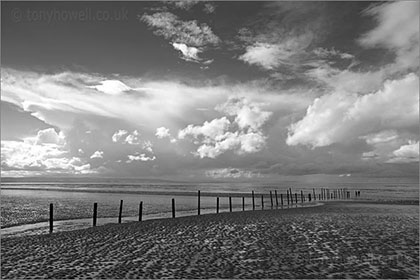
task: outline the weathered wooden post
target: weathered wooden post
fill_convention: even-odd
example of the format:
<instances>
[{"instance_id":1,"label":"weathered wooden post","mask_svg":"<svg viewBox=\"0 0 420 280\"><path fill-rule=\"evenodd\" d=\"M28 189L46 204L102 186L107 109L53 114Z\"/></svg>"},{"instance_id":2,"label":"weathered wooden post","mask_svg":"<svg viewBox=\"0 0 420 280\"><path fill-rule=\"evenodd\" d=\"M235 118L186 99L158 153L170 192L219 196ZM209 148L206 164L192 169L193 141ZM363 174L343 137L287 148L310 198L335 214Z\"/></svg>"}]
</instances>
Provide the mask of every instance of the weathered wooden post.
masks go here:
<instances>
[{"instance_id":1,"label":"weathered wooden post","mask_svg":"<svg viewBox=\"0 0 420 280\"><path fill-rule=\"evenodd\" d=\"M273 205L273 200L272 191L270 191L270 197L271 205L271 209L273 209L274 203Z\"/></svg>"},{"instance_id":2,"label":"weathered wooden post","mask_svg":"<svg viewBox=\"0 0 420 280\"><path fill-rule=\"evenodd\" d=\"M142 217L143 207L143 202L141 201L139 205L139 221L142 221Z\"/></svg>"},{"instance_id":3,"label":"weathered wooden post","mask_svg":"<svg viewBox=\"0 0 420 280\"><path fill-rule=\"evenodd\" d=\"M172 198L172 218L175 218L175 200L176 199Z\"/></svg>"},{"instance_id":4,"label":"weathered wooden post","mask_svg":"<svg viewBox=\"0 0 420 280\"><path fill-rule=\"evenodd\" d=\"M252 210L255 210L255 202L254 191L252 191Z\"/></svg>"},{"instance_id":5,"label":"weathered wooden post","mask_svg":"<svg viewBox=\"0 0 420 280\"><path fill-rule=\"evenodd\" d=\"M289 192L287 189L287 201L288 207L290 203L289 202Z\"/></svg>"},{"instance_id":6,"label":"weathered wooden post","mask_svg":"<svg viewBox=\"0 0 420 280\"><path fill-rule=\"evenodd\" d=\"M261 209L264 210L264 201L263 194L261 194Z\"/></svg>"},{"instance_id":7,"label":"weathered wooden post","mask_svg":"<svg viewBox=\"0 0 420 280\"><path fill-rule=\"evenodd\" d=\"M313 188L313 199L316 200L316 197L315 188Z\"/></svg>"},{"instance_id":8,"label":"weathered wooden post","mask_svg":"<svg viewBox=\"0 0 420 280\"><path fill-rule=\"evenodd\" d=\"M49 232L52 233L53 231L53 203L50 203L50 211L49 226Z\"/></svg>"},{"instance_id":9,"label":"weathered wooden post","mask_svg":"<svg viewBox=\"0 0 420 280\"><path fill-rule=\"evenodd\" d=\"M290 198L291 205L293 205L293 195L291 189L292 188L289 188Z\"/></svg>"},{"instance_id":10,"label":"weathered wooden post","mask_svg":"<svg viewBox=\"0 0 420 280\"><path fill-rule=\"evenodd\" d=\"M283 195L281 192L280 196L281 200L281 207L283 207Z\"/></svg>"},{"instance_id":11,"label":"weathered wooden post","mask_svg":"<svg viewBox=\"0 0 420 280\"><path fill-rule=\"evenodd\" d=\"M302 189L301 191L301 203L305 202L304 201L304 195Z\"/></svg>"},{"instance_id":12,"label":"weathered wooden post","mask_svg":"<svg viewBox=\"0 0 420 280\"><path fill-rule=\"evenodd\" d=\"M197 205L198 209L198 215L200 215L200 190L198 190L198 207Z\"/></svg>"},{"instance_id":13,"label":"weathered wooden post","mask_svg":"<svg viewBox=\"0 0 420 280\"><path fill-rule=\"evenodd\" d=\"M229 197L229 209L231 213L232 211L232 199L230 195Z\"/></svg>"},{"instance_id":14,"label":"weathered wooden post","mask_svg":"<svg viewBox=\"0 0 420 280\"><path fill-rule=\"evenodd\" d=\"M295 193L295 201L297 205L298 203L298 196L296 192Z\"/></svg>"},{"instance_id":15,"label":"weathered wooden post","mask_svg":"<svg viewBox=\"0 0 420 280\"><path fill-rule=\"evenodd\" d=\"M97 223L97 203L94 203L93 212L93 227L95 227Z\"/></svg>"},{"instance_id":16,"label":"weathered wooden post","mask_svg":"<svg viewBox=\"0 0 420 280\"><path fill-rule=\"evenodd\" d=\"M243 195L242 200L242 210L245 211L245 198Z\"/></svg>"},{"instance_id":17,"label":"weathered wooden post","mask_svg":"<svg viewBox=\"0 0 420 280\"><path fill-rule=\"evenodd\" d=\"M277 190L275 190L275 194L276 206L277 208L279 206L278 197Z\"/></svg>"},{"instance_id":18,"label":"weathered wooden post","mask_svg":"<svg viewBox=\"0 0 420 280\"><path fill-rule=\"evenodd\" d=\"M219 211L219 197L217 197L216 200L216 212L218 215Z\"/></svg>"},{"instance_id":19,"label":"weathered wooden post","mask_svg":"<svg viewBox=\"0 0 420 280\"><path fill-rule=\"evenodd\" d=\"M310 203L312 199L311 198L311 193L308 193L308 200Z\"/></svg>"},{"instance_id":20,"label":"weathered wooden post","mask_svg":"<svg viewBox=\"0 0 420 280\"><path fill-rule=\"evenodd\" d=\"M122 219L122 214L123 204L123 200L121 200L120 203L119 214L118 223L121 223Z\"/></svg>"}]
</instances>

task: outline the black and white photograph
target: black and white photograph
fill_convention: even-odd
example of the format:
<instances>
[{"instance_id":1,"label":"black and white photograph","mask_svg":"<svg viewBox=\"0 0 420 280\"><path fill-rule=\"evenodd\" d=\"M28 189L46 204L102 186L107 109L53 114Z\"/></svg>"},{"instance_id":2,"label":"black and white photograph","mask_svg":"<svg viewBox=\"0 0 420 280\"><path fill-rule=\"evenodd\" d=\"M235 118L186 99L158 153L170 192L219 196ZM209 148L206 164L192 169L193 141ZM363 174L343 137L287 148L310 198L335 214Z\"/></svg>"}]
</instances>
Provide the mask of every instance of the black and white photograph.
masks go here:
<instances>
[{"instance_id":1,"label":"black and white photograph","mask_svg":"<svg viewBox=\"0 0 420 280\"><path fill-rule=\"evenodd\" d=\"M1 1L1 177L0 200L1 232L0 237L1 279L419 279L419 150L420 132L419 107L420 1L237 1Z\"/></svg>"}]
</instances>

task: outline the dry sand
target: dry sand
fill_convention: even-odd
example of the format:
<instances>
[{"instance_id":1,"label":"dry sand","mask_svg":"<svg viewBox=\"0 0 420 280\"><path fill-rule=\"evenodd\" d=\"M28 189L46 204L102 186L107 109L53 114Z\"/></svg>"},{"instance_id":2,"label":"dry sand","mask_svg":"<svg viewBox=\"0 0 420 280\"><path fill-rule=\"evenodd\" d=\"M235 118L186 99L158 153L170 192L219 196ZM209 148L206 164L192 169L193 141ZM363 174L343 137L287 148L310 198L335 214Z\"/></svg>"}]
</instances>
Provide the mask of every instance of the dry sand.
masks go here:
<instances>
[{"instance_id":1,"label":"dry sand","mask_svg":"<svg viewBox=\"0 0 420 280\"><path fill-rule=\"evenodd\" d=\"M352 202L330 202L318 207L281 210L252 211L148 221L109 225L82 230L35 236L7 238L1 239L1 275L3 279L18 278L52 278L56 279L85 278L119 279L124 278L320 278L419 278L419 205Z\"/></svg>"}]
</instances>

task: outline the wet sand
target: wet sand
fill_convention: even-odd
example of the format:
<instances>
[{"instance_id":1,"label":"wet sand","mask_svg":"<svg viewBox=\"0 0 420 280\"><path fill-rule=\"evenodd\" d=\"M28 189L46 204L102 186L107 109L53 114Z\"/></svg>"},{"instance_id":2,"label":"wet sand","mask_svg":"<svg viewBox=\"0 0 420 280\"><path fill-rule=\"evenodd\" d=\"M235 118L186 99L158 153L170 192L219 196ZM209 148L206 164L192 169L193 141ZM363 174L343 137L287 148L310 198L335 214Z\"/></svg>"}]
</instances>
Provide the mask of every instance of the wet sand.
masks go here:
<instances>
[{"instance_id":1,"label":"wet sand","mask_svg":"<svg viewBox=\"0 0 420 280\"><path fill-rule=\"evenodd\" d=\"M248 211L244 212L213 214L198 216L107 225L94 228L34 236L1 238L1 275L3 279L18 278L52 278L56 279L81 278L121 279L130 278L323 278L419 278L419 205L390 203L349 202L329 202L322 206L306 208L293 208L285 210Z\"/></svg>"}]
</instances>

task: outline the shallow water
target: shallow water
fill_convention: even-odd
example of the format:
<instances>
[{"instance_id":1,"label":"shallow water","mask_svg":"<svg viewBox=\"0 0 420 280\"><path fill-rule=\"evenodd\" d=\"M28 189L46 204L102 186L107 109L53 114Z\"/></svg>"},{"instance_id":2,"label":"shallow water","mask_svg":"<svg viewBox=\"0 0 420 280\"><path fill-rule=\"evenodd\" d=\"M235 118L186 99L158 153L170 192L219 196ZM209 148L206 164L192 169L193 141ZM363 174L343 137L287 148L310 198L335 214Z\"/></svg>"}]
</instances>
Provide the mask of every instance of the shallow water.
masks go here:
<instances>
[{"instance_id":1,"label":"shallow water","mask_svg":"<svg viewBox=\"0 0 420 280\"><path fill-rule=\"evenodd\" d=\"M272 207L269 192L273 191L273 204L276 205L274 190L277 190L279 204L281 204L280 193L284 198L283 204L287 205L286 198L286 189L291 186L293 193L303 191L306 197L315 190L317 197L319 193L320 187L314 184L280 184L284 186L279 188L279 184L237 184L233 183L203 184L125 184L95 184L41 183L8 183L1 186L1 219L2 235L13 234L13 228L21 233L16 226L20 225L37 224L20 228L28 234L36 234L47 231L47 222L49 218L49 204L54 203L54 221L62 221L55 224L55 231L67 230L92 226L93 203L98 202L98 225L108 223L117 222L120 200L123 200L123 221L138 220L139 204L143 200L143 219L171 217L171 199L175 198L177 215L197 215L197 190L202 190L200 202L201 213L216 213L216 196L220 196L220 212L229 212L229 200L228 196L232 196L232 206L234 211L242 210L242 196L245 196L245 209L252 210L251 190L255 190L255 209L261 209L261 194L264 194L264 204L266 209ZM418 200L419 196L418 184L345 183L347 184L323 184L331 189L347 188L354 198L354 190L361 190L361 199L384 200Z\"/></svg>"}]
</instances>

